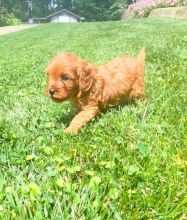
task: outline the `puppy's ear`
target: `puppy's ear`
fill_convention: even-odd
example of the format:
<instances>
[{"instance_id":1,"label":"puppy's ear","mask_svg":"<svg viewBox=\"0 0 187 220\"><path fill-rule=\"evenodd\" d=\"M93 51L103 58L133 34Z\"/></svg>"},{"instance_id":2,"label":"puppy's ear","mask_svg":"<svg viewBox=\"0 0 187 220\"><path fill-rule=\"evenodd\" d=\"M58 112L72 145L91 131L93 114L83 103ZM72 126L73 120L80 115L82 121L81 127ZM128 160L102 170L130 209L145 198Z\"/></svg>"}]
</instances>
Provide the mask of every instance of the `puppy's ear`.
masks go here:
<instances>
[{"instance_id":1,"label":"puppy's ear","mask_svg":"<svg viewBox=\"0 0 187 220\"><path fill-rule=\"evenodd\" d=\"M80 95L88 91L91 87L93 83L93 68L92 66L88 64L84 64L81 68L80 66L77 71L79 79L79 90L80 94L78 95Z\"/></svg>"}]
</instances>

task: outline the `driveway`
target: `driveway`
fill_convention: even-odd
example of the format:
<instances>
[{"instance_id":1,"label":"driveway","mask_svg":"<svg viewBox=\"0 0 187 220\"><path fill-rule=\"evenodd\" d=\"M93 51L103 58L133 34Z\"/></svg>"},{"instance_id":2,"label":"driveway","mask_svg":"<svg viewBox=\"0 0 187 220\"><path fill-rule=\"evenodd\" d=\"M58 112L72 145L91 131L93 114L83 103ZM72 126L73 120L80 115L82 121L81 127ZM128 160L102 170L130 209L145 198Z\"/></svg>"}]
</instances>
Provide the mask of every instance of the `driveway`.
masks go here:
<instances>
[{"instance_id":1,"label":"driveway","mask_svg":"<svg viewBox=\"0 0 187 220\"><path fill-rule=\"evenodd\" d=\"M12 26L8 26L0 27L0 35L10 34L8 33L10 33L19 31L35 27L35 26L42 25L40 24L22 24L20 25Z\"/></svg>"}]
</instances>

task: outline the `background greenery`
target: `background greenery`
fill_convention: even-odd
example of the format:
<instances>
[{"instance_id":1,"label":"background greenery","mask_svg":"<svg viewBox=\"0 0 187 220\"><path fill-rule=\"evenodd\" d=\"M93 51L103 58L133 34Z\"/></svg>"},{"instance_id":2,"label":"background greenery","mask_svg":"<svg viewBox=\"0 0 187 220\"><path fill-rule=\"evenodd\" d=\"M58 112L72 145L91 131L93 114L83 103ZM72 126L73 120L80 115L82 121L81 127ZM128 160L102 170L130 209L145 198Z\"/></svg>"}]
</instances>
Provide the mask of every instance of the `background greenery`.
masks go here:
<instances>
[{"instance_id":1,"label":"background greenery","mask_svg":"<svg viewBox=\"0 0 187 220\"><path fill-rule=\"evenodd\" d=\"M119 219L187 219L187 213L187 172L186 109L187 55L186 51L187 39L187 24L185 20L162 20L142 19L124 22L89 23L69 24L48 24L24 31L0 37L0 173L0 219L6 220L15 219ZM99 65L119 56L126 54L136 56L139 50L143 45L147 51L145 68L146 90L146 101L109 110L84 128L76 135L70 136L64 135L63 130L69 123L74 115L74 111L69 103L57 104L45 96L45 87L47 80L44 70L49 60L56 54L62 51L72 52L93 63Z\"/></svg>"},{"instance_id":2,"label":"background greenery","mask_svg":"<svg viewBox=\"0 0 187 220\"><path fill-rule=\"evenodd\" d=\"M116 20L120 20L122 15L123 10L126 5L132 2L131 0L106 0L102 1L98 0L72 0L74 1L68 0L32 0L33 4L33 9L32 14L33 18L44 18L48 15L64 8L76 13L80 16L85 17L86 21L97 21ZM23 21L28 21L28 7L27 0L0 0L0 26L5 25L10 25L13 23L9 23L6 18L10 16L13 16Z\"/></svg>"}]
</instances>

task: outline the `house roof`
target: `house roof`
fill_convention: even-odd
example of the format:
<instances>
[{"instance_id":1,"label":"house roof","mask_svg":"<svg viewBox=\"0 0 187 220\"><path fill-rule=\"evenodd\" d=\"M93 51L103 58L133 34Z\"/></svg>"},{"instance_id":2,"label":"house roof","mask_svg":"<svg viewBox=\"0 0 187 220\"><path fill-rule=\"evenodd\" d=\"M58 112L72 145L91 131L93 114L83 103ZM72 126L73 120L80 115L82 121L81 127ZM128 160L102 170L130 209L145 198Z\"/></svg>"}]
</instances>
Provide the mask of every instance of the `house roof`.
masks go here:
<instances>
[{"instance_id":1,"label":"house roof","mask_svg":"<svg viewBox=\"0 0 187 220\"><path fill-rule=\"evenodd\" d=\"M62 12L67 12L68 14L72 14L71 15L80 19L81 19L83 18L65 9L63 9L59 11L47 16L46 18L49 18L55 15L57 15L61 13Z\"/></svg>"}]
</instances>

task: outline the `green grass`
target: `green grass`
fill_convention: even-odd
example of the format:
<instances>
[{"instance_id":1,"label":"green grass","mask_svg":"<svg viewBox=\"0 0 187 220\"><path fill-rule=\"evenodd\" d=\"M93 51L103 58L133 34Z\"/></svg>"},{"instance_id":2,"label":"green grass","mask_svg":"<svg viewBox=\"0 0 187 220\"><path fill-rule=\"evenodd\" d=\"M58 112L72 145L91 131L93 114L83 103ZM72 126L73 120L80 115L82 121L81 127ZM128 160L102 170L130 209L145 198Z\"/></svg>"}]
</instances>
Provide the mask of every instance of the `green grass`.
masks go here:
<instances>
[{"instance_id":1,"label":"green grass","mask_svg":"<svg viewBox=\"0 0 187 220\"><path fill-rule=\"evenodd\" d=\"M187 20L164 20L142 19L125 22L92 23L44 25L28 30L0 37L0 202L0 219L35 219L39 220L81 219L91 220L122 219L138 220L155 219L187 219L187 142L186 138L187 88ZM69 103L57 104L46 97L44 92L47 79L44 70L49 60L56 54L62 51L70 51L93 63L98 65L116 57L126 54L135 56L143 45L146 49L147 54L145 68L147 101L112 109L103 114L81 130L77 135L66 135L62 132L72 119L74 113Z\"/></svg>"}]
</instances>

